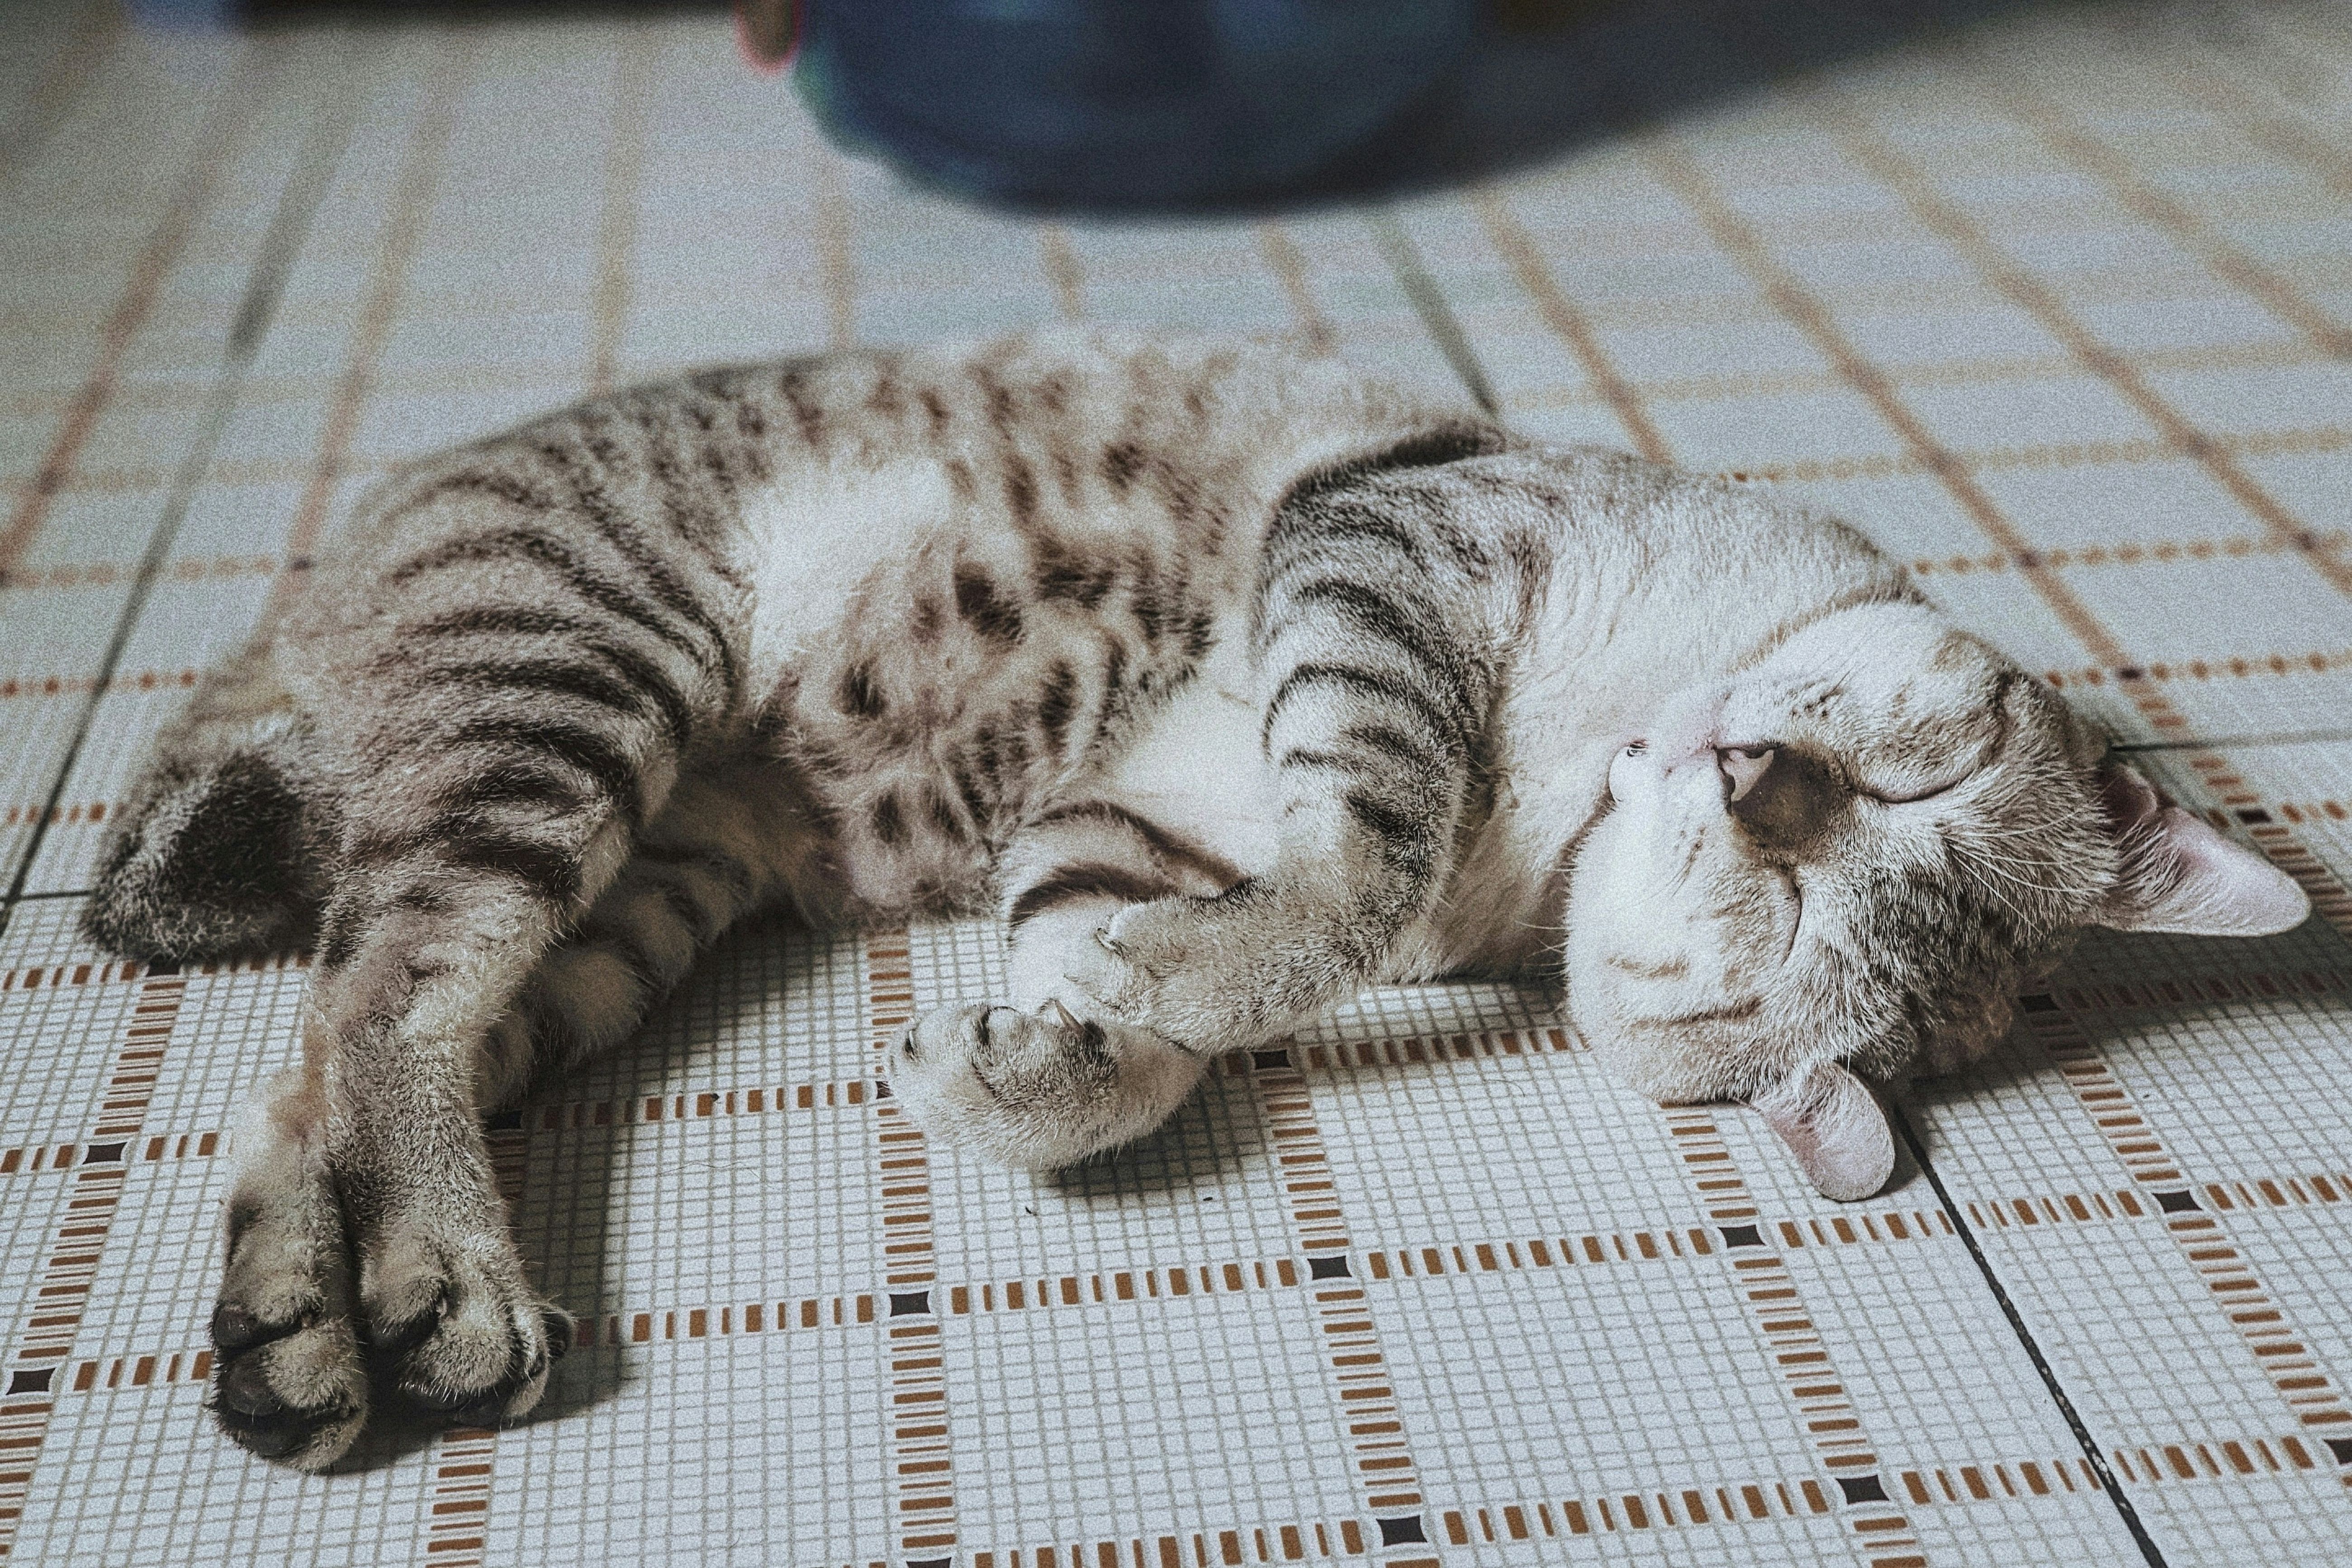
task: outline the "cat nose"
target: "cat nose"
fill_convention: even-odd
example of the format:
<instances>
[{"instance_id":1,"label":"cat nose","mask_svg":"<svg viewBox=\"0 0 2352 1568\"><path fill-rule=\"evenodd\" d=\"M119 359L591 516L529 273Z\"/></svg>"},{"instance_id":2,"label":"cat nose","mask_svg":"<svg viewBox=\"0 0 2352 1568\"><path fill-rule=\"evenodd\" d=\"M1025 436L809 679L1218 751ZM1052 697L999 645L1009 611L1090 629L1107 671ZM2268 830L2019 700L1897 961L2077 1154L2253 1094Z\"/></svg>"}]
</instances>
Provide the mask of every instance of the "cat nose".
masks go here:
<instances>
[{"instance_id":1,"label":"cat nose","mask_svg":"<svg viewBox=\"0 0 2352 1568\"><path fill-rule=\"evenodd\" d=\"M1715 748L1717 764L1727 784L1727 804L1738 805L1752 793L1773 762L1776 748L1718 746Z\"/></svg>"}]
</instances>

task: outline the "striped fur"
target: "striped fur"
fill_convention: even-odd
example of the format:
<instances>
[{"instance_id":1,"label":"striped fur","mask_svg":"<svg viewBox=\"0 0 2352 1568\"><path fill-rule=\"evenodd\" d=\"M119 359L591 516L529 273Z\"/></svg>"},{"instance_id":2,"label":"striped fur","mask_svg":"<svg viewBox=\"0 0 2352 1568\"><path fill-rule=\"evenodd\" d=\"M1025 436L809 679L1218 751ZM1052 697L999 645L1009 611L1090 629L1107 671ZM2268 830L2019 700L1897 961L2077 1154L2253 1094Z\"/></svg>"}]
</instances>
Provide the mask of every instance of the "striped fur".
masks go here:
<instances>
[{"instance_id":1,"label":"striped fur","mask_svg":"<svg viewBox=\"0 0 2352 1568\"><path fill-rule=\"evenodd\" d=\"M1474 416L1274 353L1094 335L722 370L585 405L422 466L366 501L289 619L207 680L119 824L88 927L119 950L184 958L313 939L320 953L302 1057L245 1138L215 1337L216 1416L255 1451L315 1468L346 1451L378 1386L470 1420L519 1416L540 1396L565 1319L534 1294L509 1238L480 1126L535 1078L614 1045L735 919L779 904L824 924L995 905L1013 937L1010 1005L948 1007L906 1032L891 1073L898 1098L932 1132L1021 1164L1056 1165L1150 1132L1193 1087L1210 1056L1275 1037L1370 982L1557 961L1564 908L1593 935L1566 953L1577 1014L1652 1091L1766 1094L1819 1064L1755 1022L1798 1018L1876 1072L1902 1068L1975 995L2095 910L2130 864L2102 818L2095 743L1990 651L1870 618L1931 616L1855 534L1738 490L1601 454L1530 449ZM1878 731L1931 687L1947 700L1934 732L1990 735L1969 766L1984 810L1885 877L1826 848L1844 819L1788 780L1850 781L1850 759L1922 744ZM1853 907L1795 989L1857 977L1807 1012L1721 961L1696 1005L1685 982L1777 918L1762 892L1820 865ZM1656 770L1711 826L1611 803L1642 780L1612 759L1673 713L1704 710L1716 725ZM1794 747L1744 813L1727 813L1716 761L1748 687ZM1924 684L1847 712L1797 679L1860 647L1918 660ZM2034 899L1969 873L1970 845L2050 884ZM1619 888L1671 929L1613 918L1603 892Z\"/></svg>"}]
</instances>

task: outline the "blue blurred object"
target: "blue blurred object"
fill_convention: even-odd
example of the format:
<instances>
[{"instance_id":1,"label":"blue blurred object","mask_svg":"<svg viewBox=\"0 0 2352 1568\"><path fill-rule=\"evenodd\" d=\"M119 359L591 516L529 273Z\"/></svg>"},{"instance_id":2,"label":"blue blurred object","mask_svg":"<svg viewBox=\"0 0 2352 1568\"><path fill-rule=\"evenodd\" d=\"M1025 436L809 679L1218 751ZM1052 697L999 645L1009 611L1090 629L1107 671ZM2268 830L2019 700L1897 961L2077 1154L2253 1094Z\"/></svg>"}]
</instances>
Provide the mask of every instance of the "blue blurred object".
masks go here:
<instances>
[{"instance_id":1,"label":"blue blurred object","mask_svg":"<svg viewBox=\"0 0 2352 1568\"><path fill-rule=\"evenodd\" d=\"M1293 188L1363 144L1441 86L1465 56L1476 30L1477 0L807 0L796 79L812 107L835 138L878 151L918 175L965 194L1049 207L1136 208L1207 205Z\"/></svg>"},{"instance_id":2,"label":"blue blurred object","mask_svg":"<svg viewBox=\"0 0 2352 1568\"><path fill-rule=\"evenodd\" d=\"M225 28L236 22L242 8L239 0L128 0L125 9L130 19L137 25L170 31L198 31Z\"/></svg>"}]
</instances>

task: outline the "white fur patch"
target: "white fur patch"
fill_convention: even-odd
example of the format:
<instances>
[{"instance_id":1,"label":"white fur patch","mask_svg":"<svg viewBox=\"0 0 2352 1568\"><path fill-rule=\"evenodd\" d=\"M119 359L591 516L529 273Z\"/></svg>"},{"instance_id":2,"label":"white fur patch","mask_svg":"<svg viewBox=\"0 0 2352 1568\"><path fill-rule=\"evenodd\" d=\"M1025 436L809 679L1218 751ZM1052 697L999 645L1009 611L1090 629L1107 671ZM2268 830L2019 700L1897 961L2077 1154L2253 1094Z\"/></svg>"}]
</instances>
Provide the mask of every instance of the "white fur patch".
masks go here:
<instances>
[{"instance_id":1,"label":"white fur patch","mask_svg":"<svg viewBox=\"0 0 2352 1568\"><path fill-rule=\"evenodd\" d=\"M939 461L928 459L898 461L880 470L835 467L793 474L747 499L736 563L760 586L751 618L749 666L753 689L770 689L824 629L837 623L865 581L884 562L908 559L923 535L944 528L957 509L945 469Z\"/></svg>"}]
</instances>

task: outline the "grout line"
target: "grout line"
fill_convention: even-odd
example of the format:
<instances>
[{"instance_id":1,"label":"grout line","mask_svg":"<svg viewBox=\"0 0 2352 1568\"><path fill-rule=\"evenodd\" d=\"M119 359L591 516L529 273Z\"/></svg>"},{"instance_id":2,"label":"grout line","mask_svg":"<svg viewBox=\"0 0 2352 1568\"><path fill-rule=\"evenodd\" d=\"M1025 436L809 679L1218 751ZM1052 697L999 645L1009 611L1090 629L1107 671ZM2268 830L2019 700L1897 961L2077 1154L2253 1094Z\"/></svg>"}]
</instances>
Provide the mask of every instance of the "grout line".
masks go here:
<instances>
[{"instance_id":1,"label":"grout line","mask_svg":"<svg viewBox=\"0 0 2352 1568\"><path fill-rule=\"evenodd\" d=\"M1286 227L1270 220L1257 225L1256 236L1261 255L1276 275L1297 323L1290 335L1303 352L1318 358L1335 352L1339 340L1338 332L1315 299L1309 281L1306 258Z\"/></svg>"},{"instance_id":2,"label":"grout line","mask_svg":"<svg viewBox=\"0 0 2352 1568\"><path fill-rule=\"evenodd\" d=\"M877 1095L873 1101L880 1200L889 1391L885 1437L894 1498L897 1542L906 1568L949 1568L958 1553L959 1532L933 1227L933 1204L926 1141L892 1098ZM863 938L867 1031L877 1076L900 1032L913 1016L912 963L908 932L902 927Z\"/></svg>"},{"instance_id":3,"label":"grout line","mask_svg":"<svg viewBox=\"0 0 2352 1568\"><path fill-rule=\"evenodd\" d=\"M2271 110L2236 77L2217 69L2199 58L2193 43L2189 49L2166 56L2143 51L2138 61L2162 70L2176 89L2266 153L2304 164L2337 197L2352 201L2352 153L2334 145L2301 120Z\"/></svg>"},{"instance_id":4,"label":"grout line","mask_svg":"<svg viewBox=\"0 0 2352 1568\"><path fill-rule=\"evenodd\" d=\"M2081 365L2071 354L2017 354L1888 362L1884 367L1891 382L1903 386L2000 385L2075 376ZM510 359L450 367L405 367L383 373L374 383L379 391L465 392L544 388L573 379L573 366L564 360ZM1694 402L1768 397L1843 385L1833 370L1794 370L1679 374L1633 379L1629 384L1651 399ZM2289 368L2333 363L2333 357L2301 341L2258 340L2247 342L2137 350L2135 362L2151 370L2181 371ZM1677 325L1737 326L1769 311L1749 294L1665 300ZM249 400L305 404L331 389L332 374L282 370L251 383ZM1538 385L1512 393L1504 403L1521 412L1606 404L1601 394L1580 386ZM116 405L164 409L202 401L182 383L133 383L117 390ZM0 413L35 418L70 406L70 393L10 394L0 388ZM537 303L533 297L467 296L458 300L464 316L491 315ZM209 317L165 303L148 318L150 327L203 324ZM315 321L326 308L311 304L282 307L278 320L291 324ZM1579 313L1596 325L1641 326L1640 321L1609 321L1610 308L1596 302L1581 307ZM1690 306L1717 299L1738 307L1720 317L1709 317ZM102 469L118 487L137 481L141 470ZM409 298L417 307L439 305L429 290L415 289ZM1990 301L1991 291L1970 284L1964 292L1971 301ZM21 489L27 480L0 481Z\"/></svg>"},{"instance_id":5,"label":"grout line","mask_svg":"<svg viewBox=\"0 0 2352 1568\"><path fill-rule=\"evenodd\" d=\"M74 469L80 450L118 389L118 377L129 345L152 314L167 279L236 161L235 149L254 129L261 96L253 77L274 74L278 58L273 53L259 66L249 46L221 91L221 99L193 138L188 173L135 263L130 283L105 323L99 358L68 405L32 481L21 493L0 534L0 588L11 583L13 571L45 526L55 497Z\"/></svg>"},{"instance_id":6,"label":"grout line","mask_svg":"<svg viewBox=\"0 0 2352 1568\"><path fill-rule=\"evenodd\" d=\"M97 67L122 36L123 23L118 5L105 0L82 5L68 41L0 132L0 185L11 180L42 147L62 121L69 106L96 72Z\"/></svg>"},{"instance_id":7,"label":"grout line","mask_svg":"<svg viewBox=\"0 0 2352 1568\"><path fill-rule=\"evenodd\" d=\"M458 100L471 73L475 40L462 32L456 46L444 41L425 76L430 84L383 218L374 233L374 254L354 333L329 405L328 416L305 487L289 524L285 550L291 563L289 574L278 580L256 621L256 636L273 626L290 605L293 587L306 578L308 563L325 525L336 484L342 475L379 358L396 319L408 275L419 251L456 118Z\"/></svg>"},{"instance_id":8,"label":"grout line","mask_svg":"<svg viewBox=\"0 0 2352 1568\"><path fill-rule=\"evenodd\" d=\"M590 309L591 345L588 391L599 397L613 391L620 341L627 311L632 263L639 226L637 205L645 167L649 100L652 90L654 42L642 26L623 31L615 53L610 131L602 179L604 197L595 237L596 275Z\"/></svg>"},{"instance_id":9,"label":"grout line","mask_svg":"<svg viewBox=\"0 0 2352 1568\"><path fill-rule=\"evenodd\" d=\"M1804 1308L1795 1279L1764 1237L1759 1212L1717 1125L1714 1110L1664 1110L1664 1121L1696 1195L1721 1235L1729 1280L1771 1352L1770 1363L1811 1444L1841 1492L1848 1527L1870 1555L1870 1568L1926 1568L1927 1561L1908 1521L1885 1489L1881 1460L1816 1326Z\"/></svg>"},{"instance_id":10,"label":"grout line","mask_svg":"<svg viewBox=\"0 0 2352 1568\"><path fill-rule=\"evenodd\" d=\"M224 361L216 370L199 431L177 468L163 510L149 538L42 806L20 851L0 905L0 929L5 929L5 916L22 898L97 716L101 696L111 682L194 500L194 496L234 415L245 379L299 249L357 121L354 111L315 123L299 153L293 173L280 190L253 261ZM240 98L250 121L261 95L255 90ZM341 64L344 75L352 75L352 57L347 50ZM272 56L270 74L282 68L282 57ZM217 165L232 162L221 148ZM161 287L161 271L149 288Z\"/></svg>"},{"instance_id":11,"label":"grout line","mask_svg":"<svg viewBox=\"0 0 2352 1568\"><path fill-rule=\"evenodd\" d=\"M1588 317L1563 293L1538 247L1497 193L1482 189L1472 200L1488 236L1548 326L1573 353L1590 381L1614 413L1638 454L1654 462L1671 463L1671 448L1643 406L1640 394L1606 352Z\"/></svg>"},{"instance_id":12,"label":"grout line","mask_svg":"<svg viewBox=\"0 0 2352 1568\"><path fill-rule=\"evenodd\" d=\"M1945 1216L1961 1240L1987 1288L2067 1425L2103 1489L2149 1568L2167 1568L2166 1561L2146 1529L2128 1496L2115 1479L2105 1459L1986 1254L1930 1159L1905 1109L1898 1103L1888 1103L1889 1118L1938 1200Z\"/></svg>"},{"instance_id":13,"label":"grout line","mask_svg":"<svg viewBox=\"0 0 2352 1568\"><path fill-rule=\"evenodd\" d=\"M2140 177L2127 157L2084 127L2047 94L2019 86L2014 79L1990 72L1971 62L1969 71L1990 102L2032 132L2053 152L2096 178L2126 207L2198 257L2212 274L2256 300L2282 322L2303 333L2331 355L2352 358L2352 331L2308 300L2290 279L2231 243L2210 221Z\"/></svg>"},{"instance_id":14,"label":"grout line","mask_svg":"<svg viewBox=\"0 0 2352 1568\"><path fill-rule=\"evenodd\" d=\"M1434 277L1431 274L1420 251L1388 207L1367 210L1364 220L1427 331L1482 411L1499 420L1503 406L1490 378Z\"/></svg>"},{"instance_id":15,"label":"grout line","mask_svg":"<svg viewBox=\"0 0 2352 1568\"><path fill-rule=\"evenodd\" d=\"M2240 1253L2229 1246L2220 1221L2198 1200L2194 1188L2072 1011L2052 997L2027 1000L2021 1008L2028 1029L2063 1079L2069 1090L2116 1157L2165 1215L2163 1222L2196 1273L2210 1289L2290 1410L2306 1426L2342 1431L2347 1455L2352 1455L2352 1411L2309 1350L2295 1339L2281 1310L2264 1293Z\"/></svg>"},{"instance_id":16,"label":"grout line","mask_svg":"<svg viewBox=\"0 0 2352 1568\"><path fill-rule=\"evenodd\" d=\"M1857 161L1899 197L1924 226L1945 239L1985 279L2042 323L2087 369L2095 374L2155 425L2173 448L2202 468L2276 542L2296 552L2338 594L2352 595L2352 571L2331 542L2261 486L2209 433L2194 425L2155 389L2137 367L2095 335L2047 289L2021 268L1874 126L1834 99L1823 99L1818 107L1834 136Z\"/></svg>"},{"instance_id":17,"label":"grout line","mask_svg":"<svg viewBox=\"0 0 2352 1568\"><path fill-rule=\"evenodd\" d=\"M1426 1500L1364 1287L1354 1275L1343 1211L1307 1082L1286 1047L1277 1046L1234 1055L1231 1068L1250 1076L1265 1120L1273 1175L1279 1184L1294 1235L1307 1258L1314 1318L1338 1392L1339 1415L1355 1463L1354 1485L1371 1516L1380 1542L1349 1548L1376 1552L1386 1568L1440 1568L1427 1529Z\"/></svg>"},{"instance_id":18,"label":"grout line","mask_svg":"<svg viewBox=\"0 0 2352 1568\"><path fill-rule=\"evenodd\" d=\"M2131 438L1953 449L1959 461L1976 472L2115 466L2171 460L2180 454L2160 439ZM1886 478L1933 471L1916 454L1884 452L1830 458L1758 462L1727 473L1738 479L1776 482ZM2257 457L2337 454L2352 447L2352 425L2334 424L2233 434L2213 438L2215 449L2232 455ZM78 470L58 481L57 493L109 493L159 486L168 477L154 468L120 468ZM304 479L313 468L310 460L253 458L222 463L213 476L217 482L260 484ZM1580 391L1556 402L1537 392L1507 396L1503 412L1522 414L1556 406L1607 405L1606 397ZM370 456L347 461L346 474L391 475L411 465L415 457ZM1675 400L1667 384L1627 383L1630 392L1656 400ZM32 496L40 479L0 479L0 491ZM424 384L422 377L383 377L371 383L373 389L414 387ZM1300 331L1263 334L1269 341L1282 337L1305 347ZM1851 385L1841 375L1821 378L1822 385ZM1889 386L1924 384L1888 374ZM535 376L511 384L550 385L550 382ZM60 577L76 568L51 569ZM2335 529L2321 537L2332 539L2343 531ZM10 578L39 585L37 579Z\"/></svg>"},{"instance_id":19,"label":"grout line","mask_svg":"<svg viewBox=\"0 0 2352 1568\"><path fill-rule=\"evenodd\" d=\"M179 1020L186 982L164 968L146 981L122 1030L122 1041L91 1129L89 1152L76 1173L39 1286L4 1363L8 1381L0 1394L0 1560L12 1554L57 1401L56 1374L69 1360L127 1179L126 1146L140 1134L162 1063Z\"/></svg>"}]
</instances>

